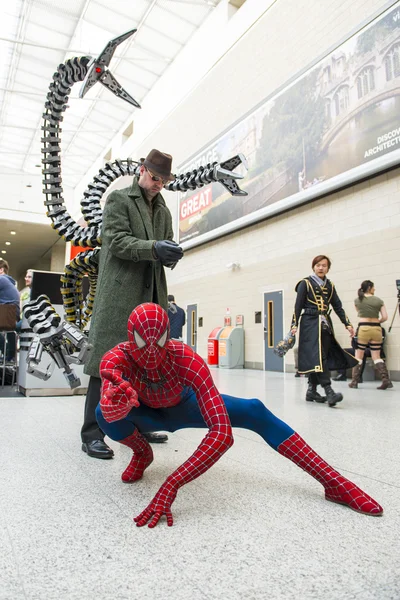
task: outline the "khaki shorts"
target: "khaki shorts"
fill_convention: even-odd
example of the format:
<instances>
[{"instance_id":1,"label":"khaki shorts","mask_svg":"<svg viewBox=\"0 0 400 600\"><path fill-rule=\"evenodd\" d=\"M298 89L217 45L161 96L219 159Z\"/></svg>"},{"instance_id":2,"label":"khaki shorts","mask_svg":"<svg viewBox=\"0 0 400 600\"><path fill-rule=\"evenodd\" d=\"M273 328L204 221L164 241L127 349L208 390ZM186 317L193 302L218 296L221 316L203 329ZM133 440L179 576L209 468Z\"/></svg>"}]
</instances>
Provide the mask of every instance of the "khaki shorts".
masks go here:
<instances>
[{"instance_id":1,"label":"khaki shorts","mask_svg":"<svg viewBox=\"0 0 400 600\"><path fill-rule=\"evenodd\" d=\"M357 332L357 344L362 351L368 344L372 350L380 350L382 345L382 331L381 326L364 324L359 326Z\"/></svg>"}]
</instances>

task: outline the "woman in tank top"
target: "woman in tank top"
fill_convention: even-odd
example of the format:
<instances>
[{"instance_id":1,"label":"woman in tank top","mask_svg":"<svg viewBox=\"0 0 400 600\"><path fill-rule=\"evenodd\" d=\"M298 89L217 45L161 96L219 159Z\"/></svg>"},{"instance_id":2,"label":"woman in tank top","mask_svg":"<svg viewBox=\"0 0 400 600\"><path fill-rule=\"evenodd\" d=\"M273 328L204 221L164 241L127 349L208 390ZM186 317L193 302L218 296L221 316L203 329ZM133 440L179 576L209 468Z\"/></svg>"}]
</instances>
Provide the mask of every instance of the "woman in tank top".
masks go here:
<instances>
[{"instance_id":1,"label":"woman in tank top","mask_svg":"<svg viewBox=\"0 0 400 600\"><path fill-rule=\"evenodd\" d=\"M385 322L388 317L384 302L379 297L375 296L375 289L374 284L371 280L366 280L361 283L361 286L358 291L358 296L355 300L355 306L360 320L357 331L357 347L355 356L359 364L353 368L352 375L352 380L348 387L357 388L359 383L362 366L362 362L367 345L369 345L371 351L371 355L376 369L382 379L382 383L377 389L385 389L393 387L385 363L380 355L382 344L382 334L381 323Z\"/></svg>"}]
</instances>

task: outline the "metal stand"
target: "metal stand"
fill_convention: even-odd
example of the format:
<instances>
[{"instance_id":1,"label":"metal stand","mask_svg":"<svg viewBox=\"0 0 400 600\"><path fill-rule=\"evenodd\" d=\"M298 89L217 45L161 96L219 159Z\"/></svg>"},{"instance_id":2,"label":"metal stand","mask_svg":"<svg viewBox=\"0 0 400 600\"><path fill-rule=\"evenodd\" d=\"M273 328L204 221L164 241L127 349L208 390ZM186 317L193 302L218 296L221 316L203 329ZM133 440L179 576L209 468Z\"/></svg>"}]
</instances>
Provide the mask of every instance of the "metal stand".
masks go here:
<instances>
[{"instance_id":1,"label":"metal stand","mask_svg":"<svg viewBox=\"0 0 400 600\"><path fill-rule=\"evenodd\" d=\"M390 326L388 330L388 332L389 334L392 328L397 311L400 313L400 297L398 294L397 304L395 308L395 309L391 322Z\"/></svg>"}]
</instances>

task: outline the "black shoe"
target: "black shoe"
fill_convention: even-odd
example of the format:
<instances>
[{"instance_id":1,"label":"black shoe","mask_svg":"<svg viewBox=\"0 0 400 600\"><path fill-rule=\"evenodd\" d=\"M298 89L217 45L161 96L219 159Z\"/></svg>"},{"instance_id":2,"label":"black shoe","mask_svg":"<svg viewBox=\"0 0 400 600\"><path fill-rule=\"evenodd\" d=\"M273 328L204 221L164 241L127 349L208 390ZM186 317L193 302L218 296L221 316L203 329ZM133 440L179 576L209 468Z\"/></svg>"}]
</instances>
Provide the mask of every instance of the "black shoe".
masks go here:
<instances>
[{"instance_id":1,"label":"black shoe","mask_svg":"<svg viewBox=\"0 0 400 600\"><path fill-rule=\"evenodd\" d=\"M168 435L164 434L150 432L148 433L142 433L142 436L150 443L164 443L168 441Z\"/></svg>"},{"instance_id":2,"label":"black shoe","mask_svg":"<svg viewBox=\"0 0 400 600\"><path fill-rule=\"evenodd\" d=\"M339 375L338 375L334 378L332 379L335 381L347 381L347 379L346 375L341 375L343 374Z\"/></svg>"},{"instance_id":3,"label":"black shoe","mask_svg":"<svg viewBox=\"0 0 400 600\"><path fill-rule=\"evenodd\" d=\"M340 393L335 393L331 386L329 385L328 385L324 387L329 407L334 407L337 403L342 401L344 396Z\"/></svg>"},{"instance_id":4,"label":"black shoe","mask_svg":"<svg viewBox=\"0 0 400 600\"><path fill-rule=\"evenodd\" d=\"M102 439L96 439L98 440L93 440L82 444L82 450L88 454L88 456L101 459L110 459L114 457L114 452Z\"/></svg>"},{"instance_id":5,"label":"black shoe","mask_svg":"<svg viewBox=\"0 0 400 600\"><path fill-rule=\"evenodd\" d=\"M306 401L321 403L324 403L327 399L327 398L320 395L317 391L317 386L313 384L309 384L308 387L306 394Z\"/></svg>"},{"instance_id":6,"label":"black shoe","mask_svg":"<svg viewBox=\"0 0 400 600\"><path fill-rule=\"evenodd\" d=\"M294 376L297 377L301 377L300 373L297 371L296 371Z\"/></svg>"}]
</instances>

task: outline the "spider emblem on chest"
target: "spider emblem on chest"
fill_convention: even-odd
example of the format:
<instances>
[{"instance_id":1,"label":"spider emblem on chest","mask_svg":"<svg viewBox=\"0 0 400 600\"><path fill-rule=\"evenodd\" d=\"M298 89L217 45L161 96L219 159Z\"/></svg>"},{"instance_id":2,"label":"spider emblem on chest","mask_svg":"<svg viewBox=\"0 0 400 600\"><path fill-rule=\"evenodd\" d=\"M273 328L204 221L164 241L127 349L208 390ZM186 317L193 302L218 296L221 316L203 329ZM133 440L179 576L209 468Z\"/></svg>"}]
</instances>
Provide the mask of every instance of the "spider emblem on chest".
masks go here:
<instances>
[{"instance_id":1,"label":"spider emblem on chest","mask_svg":"<svg viewBox=\"0 0 400 600\"><path fill-rule=\"evenodd\" d=\"M161 376L159 381L155 382L151 380L148 378L146 373L143 373L141 377L141 382L145 385L147 390L148 389L152 391L152 392L156 392L160 390L165 388L165 384L167 380L165 376Z\"/></svg>"}]
</instances>

